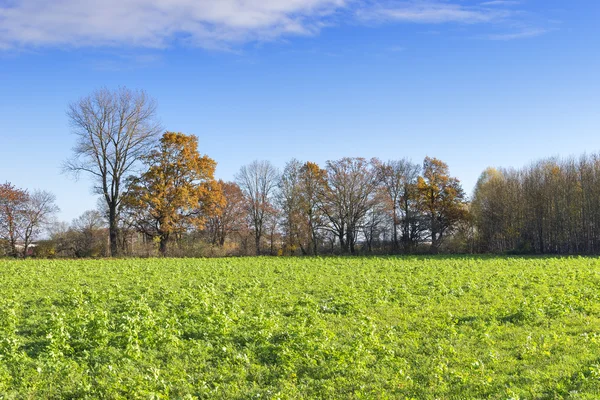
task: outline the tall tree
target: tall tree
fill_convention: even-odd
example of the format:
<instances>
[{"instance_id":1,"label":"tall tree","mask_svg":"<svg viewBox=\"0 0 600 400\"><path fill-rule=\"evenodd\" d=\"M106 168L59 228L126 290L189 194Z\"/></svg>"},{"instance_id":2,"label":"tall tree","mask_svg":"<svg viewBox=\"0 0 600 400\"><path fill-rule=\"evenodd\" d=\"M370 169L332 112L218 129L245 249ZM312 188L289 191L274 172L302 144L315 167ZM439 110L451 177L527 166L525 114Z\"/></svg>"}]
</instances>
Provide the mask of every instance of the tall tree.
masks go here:
<instances>
[{"instance_id":1,"label":"tall tree","mask_svg":"<svg viewBox=\"0 0 600 400\"><path fill-rule=\"evenodd\" d=\"M363 158L350 158L346 157L339 160L327 162L327 185L322 195L321 208L330 222L330 228L338 237L342 251L354 254L357 248L355 248L363 219L374 203L374 196L378 187L378 177L377 172L372 163Z\"/></svg>"},{"instance_id":2,"label":"tall tree","mask_svg":"<svg viewBox=\"0 0 600 400\"><path fill-rule=\"evenodd\" d=\"M64 169L77 175L81 172L89 173L94 179L96 192L102 196L107 205L111 256L118 255L118 221L124 182L131 173L134 167L147 153L162 129L156 117L156 102L143 91L123 88L113 91L103 88L69 105L67 113L74 133L77 139L73 157L65 163Z\"/></svg>"},{"instance_id":3,"label":"tall tree","mask_svg":"<svg viewBox=\"0 0 600 400\"><path fill-rule=\"evenodd\" d=\"M520 191L518 174L513 171L493 168L487 168L481 175L475 187L471 204L471 211L476 229L478 250L485 252L503 252L514 250L518 247L519 237L523 232L523 228L520 217L522 213L523 201Z\"/></svg>"},{"instance_id":4,"label":"tall tree","mask_svg":"<svg viewBox=\"0 0 600 400\"><path fill-rule=\"evenodd\" d=\"M316 163L311 162L307 162L301 167L300 174L300 207L306 221L310 235L310 239L313 255L317 255L318 251L318 232L324 225L324 220L325 216L321 210L320 203L322 195L325 191L327 184L327 172L319 167Z\"/></svg>"},{"instance_id":5,"label":"tall tree","mask_svg":"<svg viewBox=\"0 0 600 400\"><path fill-rule=\"evenodd\" d=\"M7 181L6 183L0 185L0 239L3 239L8 245L8 254L13 257L18 256L17 245L17 241L19 237L19 232L23 222L26 208L29 200L29 195L26 190L19 189Z\"/></svg>"},{"instance_id":6,"label":"tall tree","mask_svg":"<svg viewBox=\"0 0 600 400\"><path fill-rule=\"evenodd\" d=\"M166 255L169 241L174 234L181 233L190 227L199 228L203 227L207 217L217 212L224 204L221 187L214 179L216 162L210 158L199 154L197 148L198 142L196 136L170 132L166 132L160 140L160 145L142 160L148 169L140 176L132 179L128 191L123 200L128 210L133 213L133 220L143 233L159 239L161 255Z\"/></svg>"},{"instance_id":7,"label":"tall tree","mask_svg":"<svg viewBox=\"0 0 600 400\"><path fill-rule=\"evenodd\" d=\"M393 250L398 251L402 242L405 252L410 251L416 244L420 232L418 202L419 195L417 187L418 178L421 168L419 165L405 159L399 160L392 160L385 163L377 162L377 167L381 184L385 194L388 211L391 215L392 229L392 238ZM398 231L400 226L400 236Z\"/></svg>"},{"instance_id":8,"label":"tall tree","mask_svg":"<svg viewBox=\"0 0 600 400\"><path fill-rule=\"evenodd\" d=\"M277 201L282 217L282 225L285 242L285 250L292 255L299 246L303 254L306 254L308 237L307 227L302 210L302 200L301 171L303 164L296 159L292 159L286 165L279 181L278 201Z\"/></svg>"},{"instance_id":9,"label":"tall tree","mask_svg":"<svg viewBox=\"0 0 600 400\"><path fill-rule=\"evenodd\" d=\"M421 205L423 211L427 216L429 220L431 237L431 252L436 254L445 235L451 232L457 225L462 220L466 217L467 210L465 202L465 195L459 180L449 175L447 164L435 158L426 157L423 164L423 176L418 178L418 188L420 193Z\"/></svg>"},{"instance_id":10,"label":"tall tree","mask_svg":"<svg viewBox=\"0 0 600 400\"><path fill-rule=\"evenodd\" d=\"M364 237L364 242L366 246L366 249L370 254L378 244L379 246L386 238L388 221L389 219L389 203L386 192L380 188L380 189L375 192L371 206L368 210L361 225L361 230Z\"/></svg>"},{"instance_id":11,"label":"tall tree","mask_svg":"<svg viewBox=\"0 0 600 400\"><path fill-rule=\"evenodd\" d=\"M260 243L263 235L267 218L273 209L272 204L273 198L278 185L279 177L277 169L268 161L255 161L247 165L242 167L236 176L236 181L242 190L246 198L247 210L254 233L255 244L256 248L256 254L260 256L261 250Z\"/></svg>"}]
</instances>

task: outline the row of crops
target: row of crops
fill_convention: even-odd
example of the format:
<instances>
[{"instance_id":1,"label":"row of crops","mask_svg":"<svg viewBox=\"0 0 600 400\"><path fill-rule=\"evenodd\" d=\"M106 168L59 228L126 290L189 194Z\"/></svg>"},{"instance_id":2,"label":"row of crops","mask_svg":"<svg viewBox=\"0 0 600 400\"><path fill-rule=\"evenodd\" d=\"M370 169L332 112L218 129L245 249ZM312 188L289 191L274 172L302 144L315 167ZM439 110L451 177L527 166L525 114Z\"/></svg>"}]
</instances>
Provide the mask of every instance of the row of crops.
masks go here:
<instances>
[{"instance_id":1,"label":"row of crops","mask_svg":"<svg viewBox=\"0 0 600 400\"><path fill-rule=\"evenodd\" d=\"M467 399L476 398L511 399L565 398L600 399L600 260L593 258L472 258L457 257L411 258L265 258L54 261L50 260L0 261L0 398L198 398L215 399L282 398Z\"/></svg>"}]
</instances>

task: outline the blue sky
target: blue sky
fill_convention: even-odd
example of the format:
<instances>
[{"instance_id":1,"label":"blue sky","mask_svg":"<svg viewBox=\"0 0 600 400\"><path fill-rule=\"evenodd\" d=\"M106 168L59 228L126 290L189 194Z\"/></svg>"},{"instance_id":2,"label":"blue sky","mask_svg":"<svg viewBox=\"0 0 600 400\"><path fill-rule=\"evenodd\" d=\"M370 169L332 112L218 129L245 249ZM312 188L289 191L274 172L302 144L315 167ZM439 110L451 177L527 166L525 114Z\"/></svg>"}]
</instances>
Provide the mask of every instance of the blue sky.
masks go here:
<instances>
[{"instance_id":1,"label":"blue sky","mask_svg":"<svg viewBox=\"0 0 600 400\"><path fill-rule=\"evenodd\" d=\"M165 129L198 135L200 151L218 161L217 177L230 181L241 166L256 159L268 159L281 169L291 157L323 163L346 156L378 157L383 160L409 158L418 163L427 155L444 160L469 194L481 172L488 166L522 166L542 157L579 155L600 150L600 26L600 2L589 0L452 1L320 0L106 0L100 8L93 0L0 0L0 179L28 189L46 189L56 194L62 220L69 221L97 204L86 175L77 182L59 172L61 164L70 154L74 142L65 113L68 104L100 87L124 87L144 89L158 101L159 113Z\"/></svg>"}]
</instances>

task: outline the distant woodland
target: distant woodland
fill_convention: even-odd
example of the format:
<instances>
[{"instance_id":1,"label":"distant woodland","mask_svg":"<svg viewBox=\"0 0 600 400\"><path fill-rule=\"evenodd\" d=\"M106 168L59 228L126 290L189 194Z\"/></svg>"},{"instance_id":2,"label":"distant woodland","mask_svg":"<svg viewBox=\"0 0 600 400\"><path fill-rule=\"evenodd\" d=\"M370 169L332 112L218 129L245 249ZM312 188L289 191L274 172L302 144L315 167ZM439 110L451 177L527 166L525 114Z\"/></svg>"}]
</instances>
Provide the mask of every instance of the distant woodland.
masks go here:
<instances>
[{"instance_id":1,"label":"distant woodland","mask_svg":"<svg viewBox=\"0 0 600 400\"><path fill-rule=\"evenodd\" d=\"M441 160L428 157L418 164L404 158L387 161L350 157L327 161L325 165L292 159L280 171L265 159L242 166L232 182L214 179L216 161L200 153L196 136L165 130L157 121L156 102L143 91L122 88L114 91L101 89L69 105L67 113L75 140L72 158L64 162L64 172L70 176L90 178L99 199L99 209L87 211L69 224L56 221L57 207L53 193L16 187L9 182L0 185L0 255L12 257L56 257L163 256L186 257L253 255L408 254L435 253L564 254L600 254L600 155L593 154L574 159L546 159L520 169L489 168L482 173L471 197L466 195L458 179L450 174L449 166Z\"/></svg>"}]
</instances>

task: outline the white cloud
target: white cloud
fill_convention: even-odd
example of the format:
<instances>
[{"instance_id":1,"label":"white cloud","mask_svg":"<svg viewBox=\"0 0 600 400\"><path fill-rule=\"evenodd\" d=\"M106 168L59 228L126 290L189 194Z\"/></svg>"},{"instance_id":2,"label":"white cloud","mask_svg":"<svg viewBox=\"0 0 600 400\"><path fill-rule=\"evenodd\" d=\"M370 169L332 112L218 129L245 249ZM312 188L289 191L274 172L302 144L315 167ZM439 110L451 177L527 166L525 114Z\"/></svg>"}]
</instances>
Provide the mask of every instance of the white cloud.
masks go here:
<instances>
[{"instance_id":1,"label":"white cloud","mask_svg":"<svg viewBox=\"0 0 600 400\"><path fill-rule=\"evenodd\" d=\"M287 35L315 35L326 26L340 22L340 14L343 18L382 22L436 24L444 23L483 24L499 23L513 17L517 11L510 11L506 6L515 5L515 1L492 0L475 6L467 6L464 2L443 0L215 0L0 0L0 49L45 47L126 46L149 48L160 48L182 43L208 48L222 49L249 42L274 40Z\"/></svg>"},{"instance_id":2,"label":"white cloud","mask_svg":"<svg viewBox=\"0 0 600 400\"><path fill-rule=\"evenodd\" d=\"M51 46L127 45L146 47L163 47L175 40L183 40L205 47L222 46L230 43L272 39L287 34L306 35L318 32L324 18L345 5L345 0L102 0L22 0L9 4L0 1L0 47Z\"/></svg>"}]
</instances>

